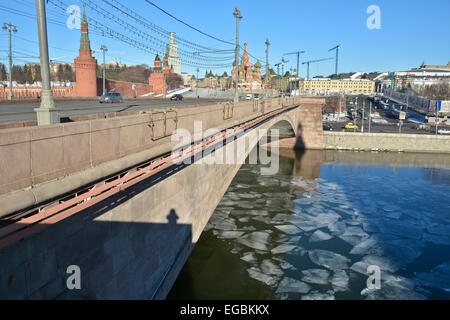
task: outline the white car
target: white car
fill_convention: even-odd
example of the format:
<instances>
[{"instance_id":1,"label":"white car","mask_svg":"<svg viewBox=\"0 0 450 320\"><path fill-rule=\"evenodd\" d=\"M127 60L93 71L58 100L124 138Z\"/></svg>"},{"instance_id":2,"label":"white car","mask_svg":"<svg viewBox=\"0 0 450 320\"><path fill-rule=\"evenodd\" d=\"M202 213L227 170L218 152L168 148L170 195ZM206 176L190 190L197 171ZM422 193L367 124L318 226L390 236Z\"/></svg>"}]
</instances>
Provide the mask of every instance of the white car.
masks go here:
<instances>
[{"instance_id":1,"label":"white car","mask_svg":"<svg viewBox=\"0 0 450 320\"><path fill-rule=\"evenodd\" d=\"M252 99L252 95L251 94L247 94L249 95L246 95L246 100L251 100Z\"/></svg>"},{"instance_id":2,"label":"white car","mask_svg":"<svg viewBox=\"0 0 450 320\"><path fill-rule=\"evenodd\" d=\"M439 129L438 132L440 134L450 134L450 129Z\"/></svg>"}]
</instances>

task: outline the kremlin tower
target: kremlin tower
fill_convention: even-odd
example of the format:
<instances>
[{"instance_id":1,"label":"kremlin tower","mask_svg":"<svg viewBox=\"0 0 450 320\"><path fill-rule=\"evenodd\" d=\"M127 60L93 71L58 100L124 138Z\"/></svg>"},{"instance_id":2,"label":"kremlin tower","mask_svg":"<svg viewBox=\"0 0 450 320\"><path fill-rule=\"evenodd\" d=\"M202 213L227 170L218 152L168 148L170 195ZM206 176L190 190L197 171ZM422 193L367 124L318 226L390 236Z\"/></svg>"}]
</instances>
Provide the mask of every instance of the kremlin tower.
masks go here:
<instances>
[{"instance_id":1,"label":"kremlin tower","mask_svg":"<svg viewBox=\"0 0 450 320\"><path fill-rule=\"evenodd\" d=\"M75 66L76 71L75 96L97 96L97 61L92 55L88 31L88 25L86 17L85 11L83 8L83 16L81 24L81 38L80 43L79 56L74 60Z\"/></svg>"}]
</instances>

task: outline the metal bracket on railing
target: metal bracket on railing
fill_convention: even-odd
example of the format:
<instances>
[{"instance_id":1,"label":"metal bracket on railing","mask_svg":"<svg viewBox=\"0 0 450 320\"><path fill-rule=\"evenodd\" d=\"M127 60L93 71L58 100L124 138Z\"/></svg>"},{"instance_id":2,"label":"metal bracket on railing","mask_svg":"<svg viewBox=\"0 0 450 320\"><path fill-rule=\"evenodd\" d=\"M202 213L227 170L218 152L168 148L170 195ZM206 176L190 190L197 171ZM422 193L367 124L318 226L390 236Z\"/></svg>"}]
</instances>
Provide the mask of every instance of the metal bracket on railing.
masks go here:
<instances>
[{"instance_id":1,"label":"metal bracket on railing","mask_svg":"<svg viewBox=\"0 0 450 320\"><path fill-rule=\"evenodd\" d=\"M177 129L178 123L178 114L176 109L170 109L159 111L151 111L149 115L150 115L150 120L148 125L150 128L150 138L153 140L157 140L169 136ZM172 120L174 124L174 128L168 130L168 124L170 124ZM159 122L162 122L163 127L160 129L164 130L157 130ZM162 115L159 120L154 117L159 115ZM172 118L170 118L170 114L174 114L176 115ZM162 132L158 134L158 131Z\"/></svg>"},{"instance_id":2,"label":"metal bracket on railing","mask_svg":"<svg viewBox=\"0 0 450 320\"><path fill-rule=\"evenodd\" d=\"M251 111L256 112L257 112L259 108L259 100L253 100L253 110Z\"/></svg>"},{"instance_id":3,"label":"metal bracket on railing","mask_svg":"<svg viewBox=\"0 0 450 320\"><path fill-rule=\"evenodd\" d=\"M234 103L228 102L224 104L223 113L223 119L225 120L233 118L234 112Z\"/></svg>"}]
</instances>

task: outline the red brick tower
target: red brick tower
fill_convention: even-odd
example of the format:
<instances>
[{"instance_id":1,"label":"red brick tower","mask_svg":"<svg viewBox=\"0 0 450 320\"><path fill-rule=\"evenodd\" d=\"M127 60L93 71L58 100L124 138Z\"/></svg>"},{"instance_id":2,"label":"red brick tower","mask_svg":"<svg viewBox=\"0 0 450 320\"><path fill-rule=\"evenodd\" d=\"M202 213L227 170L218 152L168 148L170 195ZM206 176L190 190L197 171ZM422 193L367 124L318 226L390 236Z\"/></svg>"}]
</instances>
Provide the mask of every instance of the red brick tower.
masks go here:
<instances>
[{"instance_id":1,"label":"red brick tower","mask_svg":"<svg viewBox=\"0 0 450 320\"><path fill-rule=\"evenodd\" d=\"M86 17L85 11L83 8L83 18L81 24L81 38L80 43L79 56L74 60L75 64L76 74L76 79L74 96L97 96L97 61L92 55L88 31L88 25Z\"/></svg>"},{"instance_id":2,"label":"red brick tower","mask_svg":"<svg viewBox=\"0 0 450 320\"><path fill-rule=\"evenodd\" d=\"M150 85L152 85L152 89L154 93L161 94L163 93L165 87L163 83L164 79L163 68L162 63L160 59L158 54L157 54L154 61L154 67L151 74L150 75L148 80Z\"/></svg>"}]
</instances>

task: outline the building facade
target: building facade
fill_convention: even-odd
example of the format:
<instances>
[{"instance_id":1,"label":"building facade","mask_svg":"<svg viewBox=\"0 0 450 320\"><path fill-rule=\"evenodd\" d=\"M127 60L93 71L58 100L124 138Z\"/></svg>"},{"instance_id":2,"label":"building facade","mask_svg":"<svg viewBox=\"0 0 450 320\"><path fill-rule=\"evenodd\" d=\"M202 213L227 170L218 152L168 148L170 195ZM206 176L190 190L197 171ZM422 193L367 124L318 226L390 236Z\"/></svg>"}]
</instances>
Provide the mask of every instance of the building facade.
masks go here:
<instances>
[{"instance_id":1,"label":"building facade","mask_svg":"<svg viewBox=\"0 0 450 320\"><path fill-rule=\"evenodd\" d=\"M356 80L349 79L339 80L333 80L326 78L316 78L308 80L299 80L299 90L304 92L319 93L345 92L349 94L360 94L364 93L366 94L375 92L375 81L366 80L362 79Z\"/></svg>"},{"instance_id":2,"label":"building facade","mask_svg":"<svg viewBox=\"0 0 450 320\"><path fill-rule=\"evenodd\" d=\"M178 51L178 44L175 43L175 34L174 32L170 32L169 37L169 42L166 46L166 53L168 56L168 64L170 68L173 68L173 72L181 76L181 58L179 58Z\"/></svg>"}]
</instances>

